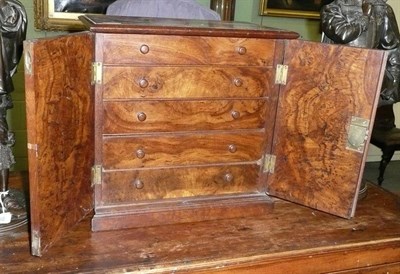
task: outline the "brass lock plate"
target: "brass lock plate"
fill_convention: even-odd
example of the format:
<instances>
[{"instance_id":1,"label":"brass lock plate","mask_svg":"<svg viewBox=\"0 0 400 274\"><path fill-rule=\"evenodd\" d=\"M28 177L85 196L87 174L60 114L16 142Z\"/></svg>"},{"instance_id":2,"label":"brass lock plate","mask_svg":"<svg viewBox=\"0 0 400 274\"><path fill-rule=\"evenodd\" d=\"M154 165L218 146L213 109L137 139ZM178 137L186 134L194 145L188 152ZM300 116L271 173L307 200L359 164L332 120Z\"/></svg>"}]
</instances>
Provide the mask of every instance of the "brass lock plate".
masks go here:
<instances>
[{"instance_id":1,"label":"brass lock plate","mask_svg":"<svg viewBox=\"0 0 400 274\"><path fill-rule=\"evenodd\" d=\"M368 129L370 122L370 120L363 118L352 116L350 124L348 131L347 143L346 148L350 150L354 150L362 153L364 150L366 141L368 138L368 133L369 135Z\"/></svg>"}]
</instances>

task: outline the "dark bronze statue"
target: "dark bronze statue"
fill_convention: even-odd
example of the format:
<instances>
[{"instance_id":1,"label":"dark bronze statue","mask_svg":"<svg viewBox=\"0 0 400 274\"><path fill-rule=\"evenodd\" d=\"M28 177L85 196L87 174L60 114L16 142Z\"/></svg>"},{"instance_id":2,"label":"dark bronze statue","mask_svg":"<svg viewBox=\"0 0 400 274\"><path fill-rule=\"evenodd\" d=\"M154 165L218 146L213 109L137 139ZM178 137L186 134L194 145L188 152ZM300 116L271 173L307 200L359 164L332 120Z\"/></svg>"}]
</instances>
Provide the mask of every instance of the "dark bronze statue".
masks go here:
<instances>
[{"instance_id":1,"label":"dark bronze statue","mask_svg":"<svg viewBox=\"0 0 400 274\"><path fill-rule=\"evenodd\" d=\"M388 105L400 102L400 47L390 50L384 77L382 85L382 88L380 96L380 105Z\"/></svg>"},{"instance_id":2,"label":"dark bronze statue","mask_svg":"<svg viewBox=\"0 0 400 274\"><path fill-rule=\"evenodd\" d=\"M10 94L14 90L12 77L15 73L22 54L23 46L23 41L26 37L27 17L24 7L18 0L0 0L0 48L1 52L0 65L0 179L1 193L0 197L2 204L2 212L4 208L14 216L19 216L21 213L21 206L15 198L9 192L8 184L9 170L11 166L15 163L13 154L11 148L14 144L14 134L9 131L7 121L7 112L13 105Z\"/></svg>"},{"instance_id":3,"label":"dark bronze statue","mask_svg":"<svg viewBox=\"0 0 400 274\"><path fill-rule=\"evenodd\" d=\"M328 43L344 44L355 47L374 48L388 50L390 51L380 98L378 106L392 104L400 101L400 87L399 83L400 75L399 60L400 34L393 9L386 3L386 0L336 0L321 9L321 25L323 33L322 41Z\"/></svg>"}]
</instances>

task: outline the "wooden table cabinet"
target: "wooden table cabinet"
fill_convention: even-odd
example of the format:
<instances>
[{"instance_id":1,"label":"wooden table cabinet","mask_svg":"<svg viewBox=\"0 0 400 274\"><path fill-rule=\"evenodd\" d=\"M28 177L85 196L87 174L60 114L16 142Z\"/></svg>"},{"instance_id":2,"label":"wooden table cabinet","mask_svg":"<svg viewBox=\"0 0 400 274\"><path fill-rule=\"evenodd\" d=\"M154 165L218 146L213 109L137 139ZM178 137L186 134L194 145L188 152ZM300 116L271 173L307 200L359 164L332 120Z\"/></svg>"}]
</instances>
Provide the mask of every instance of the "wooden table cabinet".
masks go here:
<instances>
[{"instance_id":1,"label":"wooden table cabinet","mask_svg":"<svg viewBox=\"0 0 400 274\"><path fill-rule=\"evenodd\" d=\"M89 31L59 37L27 41L25 45L25 60L31 214L32 253L39 256L58 238L93 209L92 230L97 231L269 214L273 209L272 196L298 203L345 218L353 217L365 158L365 154L376 106L386 56L384 52L298 40L297 33L266 28L244 23L117 17L90 15L81 17Z\"/></svg>"}]
</instances>

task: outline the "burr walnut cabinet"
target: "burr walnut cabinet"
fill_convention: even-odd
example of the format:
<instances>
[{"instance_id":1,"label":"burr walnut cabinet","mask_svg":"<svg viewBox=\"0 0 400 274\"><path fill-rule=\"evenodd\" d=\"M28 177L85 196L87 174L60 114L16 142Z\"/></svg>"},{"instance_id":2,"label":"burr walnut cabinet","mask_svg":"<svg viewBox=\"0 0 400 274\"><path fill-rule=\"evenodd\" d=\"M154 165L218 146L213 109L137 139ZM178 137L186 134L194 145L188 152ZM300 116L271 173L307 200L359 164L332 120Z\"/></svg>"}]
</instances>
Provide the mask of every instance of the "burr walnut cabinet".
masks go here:
<instances>
[{"instance_id":1,"label":"burr walnut cabinet","mask_svg":"<svg viewBox=\"0 0 400 274\"><path fill-rule=\"evenodd\" d=\"M244 23L119 17L89 15L80 18L90 30L63 36L27 41L25 45L25 64L31 215L32 253L40 256L61 235L93 210L92 229L96 231L267 214L273 209L274 199L280 198L349 219L354 215L365 157L386 57L385 52L317 43L299 40L296 33Z\"/></svg>"}]
</instances>

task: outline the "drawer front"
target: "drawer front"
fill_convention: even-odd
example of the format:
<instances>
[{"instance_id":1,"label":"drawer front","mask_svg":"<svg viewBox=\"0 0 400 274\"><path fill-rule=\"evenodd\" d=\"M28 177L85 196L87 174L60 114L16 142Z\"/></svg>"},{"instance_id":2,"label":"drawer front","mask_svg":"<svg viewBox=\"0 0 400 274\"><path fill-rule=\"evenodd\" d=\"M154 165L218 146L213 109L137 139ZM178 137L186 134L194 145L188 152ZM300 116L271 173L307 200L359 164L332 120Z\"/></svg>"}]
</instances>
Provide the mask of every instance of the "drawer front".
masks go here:
<instances>
[{"instance_id":1,"label":"drawer front","mask_svg":"<svg viewBox=\"0 0 400 274\"><path fill-rule=\"evenodd\" d=\"M234 67L230 68L216 67L125 67L109 67L104 67L103 87L103 98L108 99L137 98L141 99L146 98L211 98L226 97L243 98L269 96L274 84L272 80L273 73L271 68L249 67Z\"/></svg>"},{"instance_id":2,"label":"drawer front","mask_svg":"<svg viewBox=\"0 0 400 274\"><path fill-rule=\"evenodd\" d=\"M103 138L103 166L106 170L111 169L125 169L147 167L180 166L203 164L208 164L242 162L256 161L261 158L263 148L264 130L255 130L253 131L241 131L238 133L200 134L181 134L157 136L147 135L138 135L130 137L107 137Z\"/></svg>"},{"instance_id":3,"label":"drawer front","mask_svg":"<svg viewBox=\"0 0 400 274\"><path fill-rule=\"evenodd\" d=\"M165 65L194 65L209 64L230 65L272 66L275 52L275 40L248 38L196 37L140 35L103 34L102 51L104 64L132 64Z\"/></svg>"},{"instance_id":4,"label":"drawer front","mask_svg":"<svg viewBox=\"0 0 400 274\"><path fill-rule=\"evenodd\" d=\"M103 173L101 205L107 205L127 203L144 200L168 199L199 196L232 194L241 193L255 193L260 191L257 188L258 174L261 166L253 165L237 165L231 166L212 167L160 169L126 171L116 172L107 172Z\"/></svg>"},{"instance_id":5,"label":"drawer front","mask_svg":"<svg viewBox=\"0 0 400 274\"><path fill-rule=\"evenodd\" d=\"M251 129L264 128L267 110L267 100L219 100L217 101L122 101L104 102L103 134L121 134L132 133L186 131L207 130Z\"/></svg>"}]
</instances>

